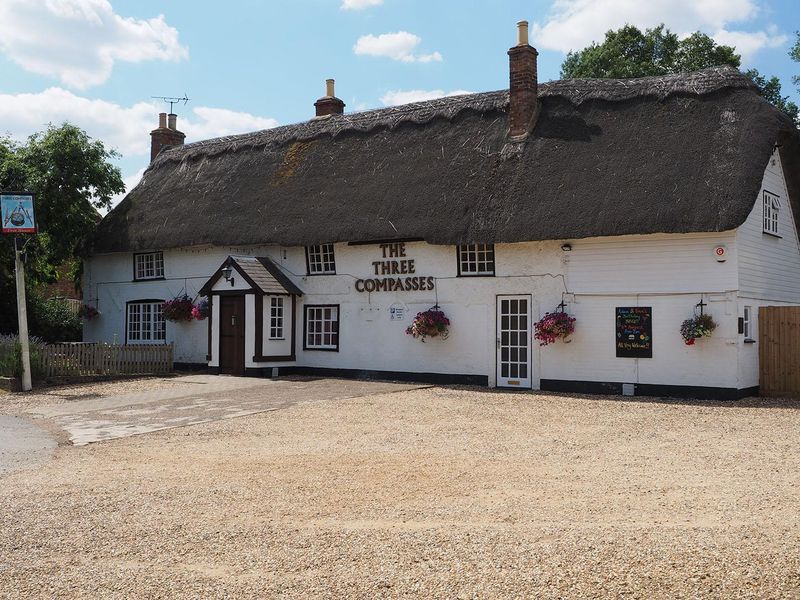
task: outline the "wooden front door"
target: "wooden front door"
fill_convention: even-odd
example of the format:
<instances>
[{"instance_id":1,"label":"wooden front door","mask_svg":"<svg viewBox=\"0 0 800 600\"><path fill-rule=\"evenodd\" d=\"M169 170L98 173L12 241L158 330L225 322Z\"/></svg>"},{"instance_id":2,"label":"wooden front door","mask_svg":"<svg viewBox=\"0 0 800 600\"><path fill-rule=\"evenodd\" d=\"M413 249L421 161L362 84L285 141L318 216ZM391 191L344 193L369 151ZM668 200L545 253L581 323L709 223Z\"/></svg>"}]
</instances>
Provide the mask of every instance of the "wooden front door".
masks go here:
<instances>
[{"instance_id":1,"label":"wooden front door","mask_svg":"<svg viewBox=\"0 0 800 600\"><path fill-rule=\"evenodd\" d=\"M497 386L504 387L532 388L531 361L531 296L497 296Z\"/></svg>"},{"instance_id":2,"label":"wooden front door","mask_svg":"<svg viewBox=\"0 0 800 600\"><path fill-rule=\"evenodd\" d=\"M220 372L240 376L245 375L245 296L220 296L219 348L220 354Z\"/></svg>"}]
</instances>

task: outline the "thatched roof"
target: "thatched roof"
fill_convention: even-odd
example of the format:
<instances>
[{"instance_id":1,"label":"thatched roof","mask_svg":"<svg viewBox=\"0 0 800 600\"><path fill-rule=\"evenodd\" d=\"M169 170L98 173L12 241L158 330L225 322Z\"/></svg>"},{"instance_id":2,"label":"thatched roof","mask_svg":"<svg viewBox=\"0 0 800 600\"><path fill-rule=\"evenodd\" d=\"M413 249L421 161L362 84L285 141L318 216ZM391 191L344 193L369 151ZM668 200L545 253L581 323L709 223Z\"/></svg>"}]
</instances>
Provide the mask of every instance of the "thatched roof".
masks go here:
<instances>
[{"instance_id":1,"label":"thatched roof","mask_svg":"<svg viewBox=\"0 0 800 600\"><path fill-rule=\"evenodd\" d=\"M774 143L779 142L786 169L800 177L800 144L792 122L758 95L750 80L732 68L715 68L689 74L625 80L563 80L540 85L541 111L530 139L518 152L503 152L506 143L508 92L504 91L465 95L377 110L329 117L253 133L203 141L165 150L147 170L140 184L103 220L91 245L94 253L212 244L219 245L275 244L306 245L326 242L421 238L433 243L507 242L669 232L722 231L741 226L754 204ZM797 207L800 181L789 181L793 207Z\"/></svg>"}]
</instances>

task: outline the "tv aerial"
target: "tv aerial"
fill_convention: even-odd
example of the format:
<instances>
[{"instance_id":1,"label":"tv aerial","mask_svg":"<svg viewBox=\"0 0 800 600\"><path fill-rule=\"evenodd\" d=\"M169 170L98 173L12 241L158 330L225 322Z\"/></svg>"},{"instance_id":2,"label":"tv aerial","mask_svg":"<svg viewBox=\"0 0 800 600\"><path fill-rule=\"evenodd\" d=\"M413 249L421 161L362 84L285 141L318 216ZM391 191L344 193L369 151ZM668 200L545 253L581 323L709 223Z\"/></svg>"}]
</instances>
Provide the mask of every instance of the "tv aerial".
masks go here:
<instances>
[{"instance_id":1,"label":"tv aerial","mask_svg":"<svg viewBox=\"0 0 800 600\"><path fill-rule=\"evenodd\" d=\"M173 106L178 103L183 102L184 106L191 100L185 92L184 97L172 97L156 96L152 96L153 99L160 99L165 102L170 104L170 113L173 113Z\"/></svg>"}]
</instances>

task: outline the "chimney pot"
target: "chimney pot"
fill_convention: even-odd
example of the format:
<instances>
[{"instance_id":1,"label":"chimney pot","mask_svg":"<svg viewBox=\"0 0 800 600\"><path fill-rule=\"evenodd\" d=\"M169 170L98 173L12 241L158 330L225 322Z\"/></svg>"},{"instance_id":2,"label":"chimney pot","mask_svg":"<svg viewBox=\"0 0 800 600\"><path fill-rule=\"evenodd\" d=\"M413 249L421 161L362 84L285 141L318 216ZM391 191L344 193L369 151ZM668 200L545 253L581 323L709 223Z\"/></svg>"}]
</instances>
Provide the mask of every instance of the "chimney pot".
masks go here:
<instances>
[{"instance_id":1,"label":"chimney pot","mask_svg":"<svg viewBox=\"0 0 800 600\"><path fill-rule=\"evenodd\" d=\"M177 130L176 125L177 115L173 114L159 113L159 127L150 132L151 138L151 162L155 159L160 152L166 147L184 145L185 134Z\"/></svg>"},{"instance_id":2,"label":"chimney pot","mask_svg":"<svg viewBox=\"0 0 800 600\"><path fill-rule=\"evenodd\" d=\"M316 110L316 117L324 117L337 114L343 114L345 105L343 101L335 96L334 79L326 79L326 96L323 97L317 100L314 105Z\"/></svg>"},{"instance_id":3,"label":"chimney pot","mask_svg":"<svg viewBox=\"0 0 800 600\"><path fill-rule=\"evenodd\" d=\"M509 102L509 137L516 141L523 140L533 128L538 109L538 87L537 60L538 52L528 42L528 21L519 21L518 26L518 44L508 50L510 71Z\"/></svg>"},{"instance_id":4,"label":"chimney pot","mask_svg":"<svg viewBox=\"0 0 800 600\"><path fill-rule=\"evenodd\" d=\"M522 20L517 23L517 46L529 46L529 26L528 21Z\"/></svg>"}]
</instances>

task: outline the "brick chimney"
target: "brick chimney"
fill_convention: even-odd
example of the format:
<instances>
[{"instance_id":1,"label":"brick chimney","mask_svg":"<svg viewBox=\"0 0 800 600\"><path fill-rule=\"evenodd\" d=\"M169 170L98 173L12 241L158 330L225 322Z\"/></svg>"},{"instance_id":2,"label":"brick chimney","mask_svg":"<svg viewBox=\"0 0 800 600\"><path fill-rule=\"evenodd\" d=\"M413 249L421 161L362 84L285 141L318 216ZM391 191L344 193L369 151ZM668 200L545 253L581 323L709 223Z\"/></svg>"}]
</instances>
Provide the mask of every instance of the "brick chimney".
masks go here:
<instances>
[{"instance_id":1,"label":"brick chimney","mask_svg":"<svg viewBox=\"0 0 800 600\"><path fill-rule=\"evenodd\" d=\"M151 132L151 163L155 158L165 147L183 145L186 135L177 129L177 115L173 114L159 113L159 126Z\"/></svg>"},{"instance_id":2,"label":"brick chimney","mask_svg":"<svg viewBox=\"0 0 800 600\"><path fill-rule=\"evenodd\" d=\"M517 23L518 33L518 43L508 51L510 67L509 110L509 136L512 141L521 141L529 134L533 127L538 110L537 50L529 45L528 32L528 21L521 21Z\"/></svg>"},{"instance_id":3,"label":"brick chimney","mask_svg":"<svg viewBox=\"0 0 800 600\"><path fill-rule=\"evenodd\" d=\"M314 105L316 109L316 117L324 117L336 114L343 114L345 106L345 103L340 99L335 97L334 89L335 79L326 79L326 95L316 101Z\"/></svg>"}]
</instances>

